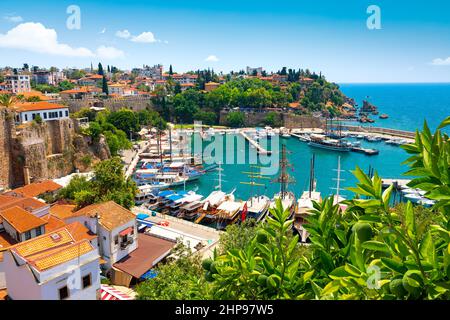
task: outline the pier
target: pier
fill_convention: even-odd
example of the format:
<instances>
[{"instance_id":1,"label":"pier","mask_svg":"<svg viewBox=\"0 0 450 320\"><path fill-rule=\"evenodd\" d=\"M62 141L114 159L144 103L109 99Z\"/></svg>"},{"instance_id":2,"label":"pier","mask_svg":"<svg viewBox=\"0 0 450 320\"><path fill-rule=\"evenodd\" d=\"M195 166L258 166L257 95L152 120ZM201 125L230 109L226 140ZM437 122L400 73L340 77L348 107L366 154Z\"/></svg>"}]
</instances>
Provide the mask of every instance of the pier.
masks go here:
<instances>
[{"instance_id":1,"label":"pier","mask_svg":"<svg viewBox=\"0 0 450 320\"><path fill-rule=\"evenodd\" d=\"M258 153L259 154L266 155L270 155L271 153L271 151L267 150L262 147L255 141L248 136L244 131L239 131L240 135L246 139L249 143L255 147Z\"/></svg>"}]
</instances>

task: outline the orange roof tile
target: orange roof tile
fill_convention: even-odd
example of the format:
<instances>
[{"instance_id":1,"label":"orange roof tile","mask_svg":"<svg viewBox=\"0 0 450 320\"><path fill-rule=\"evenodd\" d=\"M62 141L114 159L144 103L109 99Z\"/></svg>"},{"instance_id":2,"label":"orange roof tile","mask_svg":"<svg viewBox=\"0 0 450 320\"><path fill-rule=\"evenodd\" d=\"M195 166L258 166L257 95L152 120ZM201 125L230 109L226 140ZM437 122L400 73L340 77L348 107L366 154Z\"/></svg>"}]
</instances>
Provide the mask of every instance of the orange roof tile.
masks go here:
<instances>
[{"instance_id":1,"label":"orange roof tile","mask_svg":"<svg viewBox=\"0 0 450 320\"><path fill-rule=\"evenodd\" d=\"M28 102L18 103L14 106L17 111L20 112L32 111L45 110L68 108L67 106L59 104L47 102L45 101L41 101L39 102Z\"/></svg>"},{"instance_id":2,"label":"orange roof tile","mask_svg":"<svg viewBox=\"0 0 450 320\"><path fill-rule=\"evenodd\" d=\"M60 204L56 204L51 207L50 208L50 214L62 220L64 220L73 216L75 211L76 206L74 205Z\"/></svg>"},{"instance_id":3,"label":"orange roof tile","mask_svg":"<svg viewBox=\"0 0 450 320\"><path fill-rule=\"evenodd\" d=\"M45 234L40 236L15 245L10 249L25 258L41 253L45 251L61 247L74 242L73 238L66 228L62 228L51 233ZM57 235L57 239L51 236Z\"/></svg>"},{"instance_id":4,"label":"orange roof tile","mask_svg":"<svg viewBox=\"0 0 450 320\"><path fill-rule=\"evenodd\" d=\"M94 250L93 246L89 242L88 240L84 240L77 243L71 244L60 249L31 260L29 258L29 262L40 270L42 271L69 261L74 259Z\"/></svg>"},{"instance_id":5,"label":"orange roof tile","mask_svg":"<svg viewBox=\"0 0 450 320\"><path fill-rule=\"evenodd\" d=\"M90 244L89 240L97 236L89 234L88 229L78 222L76 222L54 231L15 245L10 248L10 250L23 258L29 263L41 271L72 260L94 250L94 247Z\"/></svg>"},{"instance_id":6,"label":"orange roof tile","mask_svg":"<svg viewBox=\"0 0 450 320\"><path fill-rule=\"evenodd\" d=\"M90 205L75 212L74 216L86 216L93 217L98 216L99 223L103 226L108 230L112 230L126 223L136 219L136 216L130 211L117 204L113 201L109 201L104 203Z\"/></svg>"},{"instance_id":7,"label":"orange roof tile","mask_svg":"<svg viewBox=\"0 0 450 320\"><path fill-rule=\"evenodd\" d=\"M0 216L6 221L15 229L20 233L26 232L46 224L46 221L18 207L13 207L8 209L7 209L0 212Z\"/></svg>"},{"instance_id":8,"label":"orange roof tile","mask_svg":"<svg viewBox=\"0 0 450 320\"><path fill-rule=\"evenodd\" d=\"M4 210L12 207L17 206L23 209L31 212L31 211L45 207L47 204L40 201L36 199L28 197L23 197L19 196L19 197L6 194L4 195L0 195L0 210Z\"/></svg>"},{"instance_id":9,"label":"orange roof tile","mask_svg":"<svg viewBox=\"0 0 450 320\"><path fill-rule=\"evenodd\" d=\"M43 220L47 222L47 223L45 227L45 231L46 233L50 233L66 225L64 221L50 214L48 214L41 217Z\"/></svg>"},{"instance_id":10,"label":"orange roof tile","mask_svg":"<svg viewBox=\"0 0 450 320\"><path fill-rule=\"evenodd\" d=\"M29 92L23 92L19 94L21 95L25 98L37 97L44 101L46 100L50 100L50 98L44 95L42 92L33 90Z\"/></svg>"},{"instance_id":11,"label":"orange roof tile","mask_svg":"<svg viewBox=\"0 0 450 320\"><path fill-rule=\"evenodd\" d=\"M77 241L84 240L91 240L97 238L97 235L91 233L89 229L81 223L77 221L67 225L66 228L71 234L73 238Z\"/></svg>"},{"instance_id":12,"label":"orange roof tile","mask_svg":"<svg viewBox=\"0 0 450 320\"><path fill-rule=\"evenodd\" d=\"M51 180L45 180L45 181L33 183L24 186L13 190L11 191L20 194L21 194L25 196L32 197L36 197L43 194L56 191L62 188L62 186L56 183Z\"/></svg>"}]
</instances>

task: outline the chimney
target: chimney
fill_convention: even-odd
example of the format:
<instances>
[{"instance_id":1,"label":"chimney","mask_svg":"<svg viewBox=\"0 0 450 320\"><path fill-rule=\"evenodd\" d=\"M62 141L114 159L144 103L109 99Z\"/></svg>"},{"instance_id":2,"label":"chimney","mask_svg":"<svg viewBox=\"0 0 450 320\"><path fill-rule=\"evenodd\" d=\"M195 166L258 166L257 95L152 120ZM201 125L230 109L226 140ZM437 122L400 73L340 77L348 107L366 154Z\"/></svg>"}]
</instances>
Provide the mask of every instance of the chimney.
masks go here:
<instances>
[{"instance_id":1,"label":"chimney","mask_svg":"<svg viewBox=\"0 0 450 320\"><path fill-rule=\"evenodd\" d=\"M30 177L29 168L28 166L24 166L24 183L25 185L29 185L30 183Z\"/></svg>"}]
</instances>

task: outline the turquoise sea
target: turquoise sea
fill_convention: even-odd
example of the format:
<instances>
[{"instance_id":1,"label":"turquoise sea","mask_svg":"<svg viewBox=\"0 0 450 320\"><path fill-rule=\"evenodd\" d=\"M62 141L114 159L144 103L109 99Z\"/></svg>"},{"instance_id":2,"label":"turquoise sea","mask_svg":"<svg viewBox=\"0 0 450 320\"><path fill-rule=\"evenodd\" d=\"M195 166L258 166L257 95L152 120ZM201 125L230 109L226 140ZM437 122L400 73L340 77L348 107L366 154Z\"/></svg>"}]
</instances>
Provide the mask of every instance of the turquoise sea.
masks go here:
<instances>
[{"instance_id":1,"label":"turquoise sea","mask_svg":"<svg viewBox=\"0 0 450 320\"><path fill-rule=\"evenodd\" d=\"M359 165L366 173L372 166L383 178L401 178L407 167L401 164L408 156L400 147L387 144L383 142L362 142L362 147L375 148L380 151L379 155L371 156L352 152L342 153L312 148L296 138L292 137L288 139L279 139L280 143L285 143L288 151L288 160L293 166L287 171L296 181L288 187L298 196L308 188L310 160L313 152L316 156L315 165L315 173L318 191L322 192L322 196L334 193L332 188L336 186L336 171L339 154L341 158L341 178L345 180L341 182L341 194L350 196L350 192L343 189L355 185L355 179L350 171ZM413 131L417 128L422 126L425 118L433 130L445 116L450 115L450 84L345 84L340 87L347 96L354 98L362 106L362 100L369 96L369 101L379 107L380 112L389 114L389 119L376 121L373 125ZM280 186L272 181L277 175L271 176L267 179L258 179L254 181L265 186L250 186L241 182L251 182L247 173L258 169L252 167L248 164L223 164L223 191L230 191L236 188L235 196L240 199L247 199L254 194L264 194L270 197L279 190ZM217 171L211 171L197 181L187 184L188 188L206 196L212 191L217 184ZM243 152L236 147L235 152ZM204 146L210 143L205 141ZM248 150L248 142L245 149Z\"/></svg>"}]
</instances>

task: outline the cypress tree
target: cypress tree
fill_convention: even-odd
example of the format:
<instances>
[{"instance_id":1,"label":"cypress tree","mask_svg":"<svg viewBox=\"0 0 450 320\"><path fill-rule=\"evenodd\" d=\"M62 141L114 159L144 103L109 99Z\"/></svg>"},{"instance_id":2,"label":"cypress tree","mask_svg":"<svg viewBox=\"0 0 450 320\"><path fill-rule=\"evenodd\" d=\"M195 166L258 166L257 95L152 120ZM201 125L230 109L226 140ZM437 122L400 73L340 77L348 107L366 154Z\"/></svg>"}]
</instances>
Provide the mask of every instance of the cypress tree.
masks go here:
<instances>
[{"instance_id":1,"label":"cypress tree","mask_svg":"<svg viewBox=\"0 0 450 320\"><path fill-rule=\"evenodd\" d=\"M101 63L99 63L98 66L98 74L100 75L104 75L104 71Z\"/></svg>"},{"instance_id":2,"label":"cypress tree","mask_svg":"<svg viewBox=\"0 0 450 320\"><path fill-rule=\"evenodd\" d=\"M103 74L102 85L102 92L106 94L107 95L109 95L109 93L107 81L105 76Z\"/></svg>"},{"instance_id":3,"label":"cypress tree","mask_svg":"<svg viewBox=\"0 0 450 320\"><path fill-rule=\"evenodd\" d=\"M169 70L169 75L172 75L173 73L172 65L170 65Z\"/></svg>"}]
</instances>

